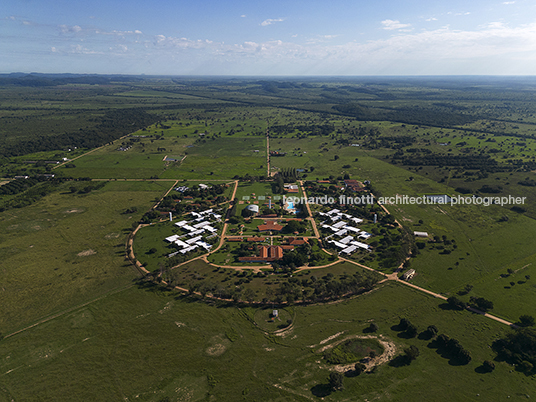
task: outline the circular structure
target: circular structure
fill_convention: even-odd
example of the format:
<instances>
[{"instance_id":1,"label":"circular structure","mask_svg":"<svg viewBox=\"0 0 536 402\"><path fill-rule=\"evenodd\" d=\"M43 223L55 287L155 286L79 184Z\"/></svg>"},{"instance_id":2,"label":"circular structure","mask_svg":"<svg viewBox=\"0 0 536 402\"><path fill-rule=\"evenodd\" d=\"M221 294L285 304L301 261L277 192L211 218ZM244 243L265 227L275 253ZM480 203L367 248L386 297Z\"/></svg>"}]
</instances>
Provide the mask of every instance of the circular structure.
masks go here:
<instances>
[{"instance_id":1,"label":"circular structure","mask_svg":"<svg viewBox=\"0 0 536 402\"><path fill-rule=\"evenodd\" d=\"M254 216L259 214L259 206L257 205L251 204L247 206L244 208L243 213L244 216Z\"/></svg>"},{"instance_id":2,"label":"circular structure","mask_svg":"<svg viewBox=\"0 0 536 402\"><path fill-rule=\"evenodd\" d=\"M251 204L247 206L246 209L251 212L258 213L259 211L259 206L257 205Z\"/></svg>"}]
</instances>

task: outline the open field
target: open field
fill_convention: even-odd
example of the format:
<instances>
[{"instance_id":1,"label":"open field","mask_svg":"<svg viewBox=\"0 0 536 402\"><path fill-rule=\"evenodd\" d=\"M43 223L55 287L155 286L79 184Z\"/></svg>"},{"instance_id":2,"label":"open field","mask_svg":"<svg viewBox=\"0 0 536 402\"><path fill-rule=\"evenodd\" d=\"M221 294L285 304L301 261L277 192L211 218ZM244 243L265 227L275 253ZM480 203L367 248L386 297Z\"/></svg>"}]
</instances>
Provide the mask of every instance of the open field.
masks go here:
<instances>
[{"instance_id":1,"label":"open field","mask_svg":"<svg viewBox=\"0 0 536 402\"><path fill-rule=\"evenodd\" d=\"M468 312L442 311L435 300L402 286L387 285L371 293L343 303L291 308L293 328L281 336L267 336L252 323L259 315L256 308L216 307L186 299L176 294L149 288L145 289L130 288L4 340L0 345L2 385L0 392L1 400L20 399L29 401L46 399L65 400L131 399L157 401L167 397L173 400L203 400L210 398L217 400L316 400L318 394L325 394L325 400L354 400L373 399L401 401L416 397L440 401L513 398L525 395L533 396L534 380L501 363L492 374L481 374L474 370L485 360L492 357L489 349L483 347L508 329ZM353 335L361 335L371 319L378 324L380 338L393 343L398 351L409 345L417 346L422 354L409 366L396 367L384 364L370 374L344 378L345 390L331 394L325 390L329 366L316 351ZM420 328L436 323L441 332L456 337L471 353L473 360L467 365L452 365L424 340L403 338L391 327L398 323L400 317L407 317ZM459 386L444 388L444 377Z\"/></svg>"},{"instance_id":2,"label":"open field","mask_svg":"<svg viewBox=\"0 0 536 402\"><path fill-rule=\"evenodd\" d=\"M478 314L449 309L444 301L425 294L425 289L468 302L472 295L493 301L492 314L514 323L523 315L534 315L536 268L536 101L534 81L473 78L461 82L435 79L305 79L290 83L283 80L166 78L93 79L94 85L65 82L43 87L0 86L0 174L3 178L0 197L0 336L0 401L25 400L259 401L354 400L496 400L535 397L535 375L525 375L501 361L494 372L483 374L481 363L496 358L489 345L513 329ZM224 242L222 248L208 257L208 261L167 259L174 250L163 239L179 231L167 219L170 210L176 220L215 206L225 216L235 185L220 190L216 185L238 180L236 217L250 203L278 202L267 173L267 133L271 150L287 153L270 159L270 174L299 170L299 178L286 176L287 181L303 180L305 188L325 179L316 190L344 194L345 179L370 180L369 189L378 197L439 195L489 197L528 197L524 205L385 205L391 216L377 205L360 210L373 252L357 252L348 258L384 274L368 270L350 262L338 262L335 245L330 256L314 241L313 252L322 255L314 266L291 268L233 262L240 243ZM364 351L379 339L390 359L370 373L346 376L344 391L330 392L326 376L335 369L322 355L350 339L360 339ZM396 329L401 317L407 318L422 331L429 325L458 340L473 358L466 366L439 353L424 336L408 337ZM393 281L372 285L394 271L407 256L393 260L388 253L414 251L403 270L415 268L414 289ZM257 236L260 219L228 223L226 235ZM125 256L127 237L140 222L145 224L134 237L133 254L151 273L141 273ZM408 366L395 357L412 344L421 354ZM196 190L187 198L172 190L161 204L157 203L175 184ZM157 284L161 279L196 294L187 296ZM197 190L201 182L221 192L207 195ZM262 244L281 245L285 240L278 234ZM364 331L373 321L380 327L376 335ZM315 236L309 220L302 236ZM313 206L313 213L342 206ZM280 319L270 321L269 312L280 309ZM414 238L413 231L427 231L428 238ZM372 224L374 212L388 223Z\"/></svg>"},{"instance_id":3,"label":"open field","mask_svg":"<svg viewBox=\"0 0 536 402\"><path fill-rule=\"evenodd\" d=\"M0 295L4 311L1 318L2 333L14 330L52 313L60 311L128 284L137 276L137 271L124 259L126 238L136 220L151 207L153 200L165 191L160 183L134 183L110 182L101 189L83 195L71 194L67 185L59 191L26 208L4 212L0 224L2 235L0 254L2 261L2 291ZM125 209L134 207L139 211L133 214L124 214Z\"/></svg>"}]
</instances>

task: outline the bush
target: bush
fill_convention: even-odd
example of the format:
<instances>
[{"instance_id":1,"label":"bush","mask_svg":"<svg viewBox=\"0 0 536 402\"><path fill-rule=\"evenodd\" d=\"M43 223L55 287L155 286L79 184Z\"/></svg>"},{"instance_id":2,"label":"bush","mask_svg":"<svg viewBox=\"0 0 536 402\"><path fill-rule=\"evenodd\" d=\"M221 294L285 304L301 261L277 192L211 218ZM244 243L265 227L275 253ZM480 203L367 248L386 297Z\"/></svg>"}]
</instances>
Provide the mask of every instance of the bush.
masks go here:
<instances>
[{"instance_id":1,"label":"bush","mask_svg":"<svg viewBox=\"0 0 536 402\"><path fill-rule=\"evenodd\" d=\"M485 371L490 372L494 370L495 369L495 365L492 361L488 360L487 360L483 362L482 366Z\"/></svg>"}]
</instances>

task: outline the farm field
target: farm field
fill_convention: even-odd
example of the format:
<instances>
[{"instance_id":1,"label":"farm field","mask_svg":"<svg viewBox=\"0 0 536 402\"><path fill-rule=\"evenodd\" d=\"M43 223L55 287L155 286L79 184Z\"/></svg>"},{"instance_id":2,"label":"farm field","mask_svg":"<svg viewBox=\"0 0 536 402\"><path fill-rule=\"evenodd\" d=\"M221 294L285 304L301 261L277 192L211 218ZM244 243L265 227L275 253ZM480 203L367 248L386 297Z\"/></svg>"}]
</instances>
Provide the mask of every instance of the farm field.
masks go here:
<instances>
[{"instance_id":1,"label":"farm field","mask_svg":"<svg viewBox=\"0 0 536 402\"><path fill-rule=\"evenodd\" d=\"M109 77L90 86L69 82L34 88L0 83L0 288L0 400L115 400L176 401L257 400L262 401L351 400L495 400L536 397L535 371L501 361L490 345L516 330L507 325L535 315L536 219L536 84L530 79L483 81L475 78L470 88L465 81L372 79L270 79L126 78L122 81ZM416 205L399 202L368 205L345 205L339 196L353 197L373 193L377 202L389 197L442 195L482 199L488 197L527 197L520 205ZM470 361L462 364L423 332L431 325L458 341L471 355ZM282 195L302 197L304 188L308 196L333 196L333 204L300 206L297 216L282 210ZM363 374L330 363L326 354L351 360L373 351L380 354ZM487 316L451 306L449 296L475 307L475 297L492 302ZM260 256L261 246L288 247L279 260L238 261L239 257ZM342 251L356 232L365 234L367 246L347 255ZM333 391L328 384L329 373L344 370L344 390ZM258 226L271 219L289 227L290 231L259 232ZM199 247L190 252L163 239L176 234ZM414 337L399 329L403 317L419 329ZM242 216L249 204L274 218ZM419 349L418 357L408 365L402 356L411 345ZM208 221L216 230L194 241ZM340 221L347 232L336 236L330 225ZM481 363L493 360L496 369L486 373ZM298 185L298 193L287 193L282 184ZM411 269L416 271L406 284L399 277ZM348 180L355 180L363 187L352 193ZM192 224L187 230L173 225L182 219ZM332 219L335 208L344 212Z\"/></svg>"}]
</instances>

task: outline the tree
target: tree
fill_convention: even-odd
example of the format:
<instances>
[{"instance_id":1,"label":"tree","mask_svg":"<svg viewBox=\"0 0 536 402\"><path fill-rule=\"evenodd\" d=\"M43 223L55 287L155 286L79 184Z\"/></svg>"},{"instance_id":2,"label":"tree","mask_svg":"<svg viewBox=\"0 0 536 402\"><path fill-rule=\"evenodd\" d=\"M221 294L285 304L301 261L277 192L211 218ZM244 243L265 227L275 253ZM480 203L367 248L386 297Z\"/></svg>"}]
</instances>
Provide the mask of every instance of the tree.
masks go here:
<instances>
[{"instance_id":1,"label":"tree","mask_svg":"<svg viewBox=\"0 0 536 402\"><path fill-rule=\"evenodd\" d=\"M462 348L458 353L457 356L464 364L468 364L471 360L471 358L470 354L467 350Z\"/></svg>"},{"instance_id":2,"label":"tree","mask_svg":"<svg viewBox=\"0 0 536 402\"><path fill-rule=\"evenodd\" d=\"M535 318L529 315L521 315L519 319L519 326L525 327L534 326L535 324Z\"/></svg>"},{"instance_id":3,"label":"tree","mask_svg":"<svg viewBox=\"0 0 536 402\"><path fill-rule=\"evenodd\" d=\"M355 362L354 370L357 375L361 374L362 373L366 370L366 366L362 363L358 362L356 364Z\"/></svg>"},{"instance_id":4,"label":"tree","mask_svg":"<svg viewBox=\"0 0 536 402\"><path fill-rule=\"evenodd\" d=\"M528 361L522 361L519 365L519 369L523 372L528 373L532 371L534 367L533 364Z\"/></svg>"},{"instance_id":5,"label":"tree","mask_svg":"<svg viewBox=\"0 0 536 402\"><path fill-rule=\"evenodd\" d=\"M448 342L449 342L450 338L449 336L444 334L441 334L437 336L436 341L439 347L446 347Z\"/></svg>"},{"instance_id":6,"label":"tree","mask_svg":"<svg viewBox=\"0 0 536 402\"><path fill-rule=\"evenodd\" d=\"M464 289L464 293L466 294L470 292L473 288L473 285L468 284L466 285L465 285Z\"/></svg>"},{"instance_id":7,"label":"tree","mask_svg":"<svg viewBox=\"0 0 536 402\"><path fill-rule=\"evenodd\" d=\"M398 326L399 329L403 331L407 329L410 324L411 324L408 319L404 318L402 318L399 323Z\"/></svg>"},{"instance_id":8,"label":"tree","mask_svg":"<svg viewBox=\"0 0 536 402\"><path fill-rule=\"evenodd\" d=\"M373 322L369 325L368 330L370 332L377 332L379 328L377 324Z\"/></svg>"},{"instance_id":9,"label":"tree","mask_svg":"<svg viewBox=\"0 0 536 402\"><path fill-rule=\"evenodd\" d=\"M412 338L416 336L418 332L418 331L417 327L413 324L410 323L407 327L405 333L406 331L407 336L411 337Z\"/></svg>"},{"instance_id":10,"label":"tree","mask_svg":"<svg viewBox=\"0 0 536 402\"><path fill-rule=\"evenodd\" d=\"M427 331L430 336L432 337L436 336L438 332L438 328L434 325L431 325L427 327Z\"/></svg>"},{"instance_id":11,"label":"tree","mask_svg":"<svg viewBox=\"0 0 536 402\"><path fill-rule=\"evenodd\" d=\"M342 374L338 372L331 372L328 378L328 381L330 386L333 391L342 390L344 387L343 381L344 379L343 374Z\"/></svg>"},{"instance_id":12,"label":"tree","mask_svg":"<svg viewBox=\"0 0 536 402\"><path fill-rule=\"evenodd\" d=\"M482 366L485 371L490 372L494 370L495 369L495 365L492 361L488 360L487 360L483 362Z\"/></svg>"},{"instance_id":13,"label":"tree","mask_svg":"<svg viewBox=\"0 0 536 402\"><path fill-rule=\"evenodd\" d=\"M461 310L462 310L466 308L467 306L467 304L456 297L454 296L452 296L447 299L448 306L449 305L452 309Z\"/></svg>"},{"instance_id":14,"label":"tree","mask_svg":"<svg viewBox=\"0 0 536 402\"><path fill-rule=\"evenodd\" d=\"M420 352L418 348L416 346L412 345L411 346L405 349L404 350L405 356L409 363L410 362L414 360L419 356Z\"/></svg>"},{"instance_id":15,"label":"tree","mask_svg":"<svg viewBox=\"0 0 536 402\"><path fill-rule=\"evenodd\" d=\"M476 306L479 309L485 312L485 311L492 310L493 308L493 302L481 297L470 297L470 302Z\"/></svg>"}]
</instances>

